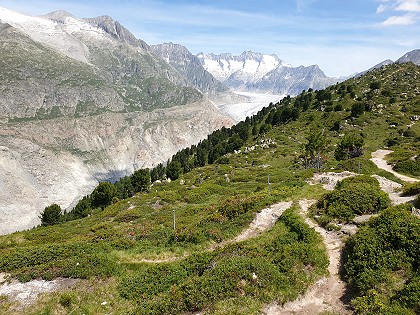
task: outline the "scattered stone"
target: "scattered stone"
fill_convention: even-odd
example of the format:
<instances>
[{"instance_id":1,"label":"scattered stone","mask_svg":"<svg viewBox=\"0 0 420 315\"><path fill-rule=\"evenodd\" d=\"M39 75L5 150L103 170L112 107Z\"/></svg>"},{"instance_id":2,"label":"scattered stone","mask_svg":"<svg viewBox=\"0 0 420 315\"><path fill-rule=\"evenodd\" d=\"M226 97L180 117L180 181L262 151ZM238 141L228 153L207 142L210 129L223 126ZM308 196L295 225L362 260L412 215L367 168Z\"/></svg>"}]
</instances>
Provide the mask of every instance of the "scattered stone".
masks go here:
<instances>
[{"instance_id":1,"label":"scattered stone","mask_svg":"<svg viewBox=\"0 0 420 315\"><path fill-rule=\"evenodd\" d=\"M368 221L372 217L378 216L377 214L373 214L371 215L364 215L358 216L352 219L354 220L351 221L357 225L363 224L364 223Z\"/></svg>"},{"instance_id":2,"label":"scattered stone","mask_svg":"<svg viewBox=\"0 0 420 315\"><path fill-rule=\"evenodd\" d=\"M341 173L331 172L319 173L315 174L312 178L307 181L310 185L322 184L323 188L327 190L334 190L335 187L338 182L339 181L345 178L350 177L357 175L356 173L346 171Z\"/></svg>"},{"instance_id":3,"label":"scattered stone","mask_svg":"<svg viewBox=\"0 0 420 315\"><path fill-rule=\"evenodd\" d=\"M38 280L33 280L25 283L21 283L17 280L13 280L9 282L4 282L8 275L3 273L4 274L0 274L0 295L4 295L8 297L10 301L17 302L21 305L26 307L34 303L38 297L39 294L48 292L52 292L56 291L60 289L69 288L75 285L79 280L75 279L71 279L59 278L52 281Z\"/></svg>"}]
</instances>

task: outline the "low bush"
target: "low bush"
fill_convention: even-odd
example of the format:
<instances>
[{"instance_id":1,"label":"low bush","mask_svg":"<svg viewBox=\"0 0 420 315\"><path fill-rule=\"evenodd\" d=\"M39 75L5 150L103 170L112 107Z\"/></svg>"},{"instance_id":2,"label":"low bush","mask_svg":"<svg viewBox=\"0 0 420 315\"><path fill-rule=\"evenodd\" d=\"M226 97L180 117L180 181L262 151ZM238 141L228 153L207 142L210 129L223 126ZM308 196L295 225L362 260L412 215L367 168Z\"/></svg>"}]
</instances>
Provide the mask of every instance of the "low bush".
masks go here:
<instances>
[{"instance_id":1,"label":"low bush","mask_svg":"<svg viewBox=\"0 0 420 315\"><path fill-rule=\"evenodd\" d=\"M389 208L360 228L358 232L350 238L346 245L344 263L345 275L357 296L352 300L357 314L416 314L420 309L420 273L418 261L420 254L420 219L410 213L410 206L403 205Z\"/></svg>"},{"instance_id":2,"label":"low bush","mask_svg":"<svg viewBox=\"0 0 420 315\"><path fill-rule=\"evenodd\" d=\"M122 211L116 215L117 216L113 219L117 222L127 222L134 221L140 218L141 217L141 213L139 209L133 208L134 209L129 209Z\"/></svg>"},{"instance_id":3,"label":"low bush","mask_svg":"<svg viewBox=\"0 0 420 315\"><path fill-rule=\"evenodd\" d=\"M228 301L241 301L245 299L250 299L254 302L250 305L243 304L241 308L244 314L248 314L249 310L277 299L281 303L295 298L317 277L325 273L328 264L328 260L319 235L304 223L301 217L290 209L285 211L279 221L270 232L270 236L260 240L256 239L237 244L233 244L217 250L193 255L181 261L156 265L147 265L137 266L135 271L129 273L120 281L119 291L122 296L137 303L136 314L181 314L201 311L205 309L212 314L218 303L224 304Z\"/></svg>"},{"instance_id":4,"label":"low bush","mask_svg":"<svg viewBox=\"0 0 420 315\"><path fill-rule=\"evenodd\" d=\"M312 214L324 219L318 223L325 225L331 222L331 219L337 219L342 222L348 222L357 215L370 214L376 213L390 206L390 200L387 194L380 190L379 184L377 180L368 176L357 176L355 177L347 178L338 183L335 190L324 195L316 204L312 209Z\"/></svg>"},{"instance_id":5,"label":"low bush","mask_svg":"<svg viewBox=\"0 0 420 315\"><path fill-rule=\"evenodd\" d=\"M350 187L354 186L352 185L365 184L370 185L375 188L380 189L380 186L378 180L373 177L365 175L361 175L357 176L354 176L346 178L338 182L335 188L338 189L342 189Z\"/></svg>"},{"instance_id":6,"label":"low bush","mask_svg":"<svg viewBox=\"0 0 420 315\"><path fill-rule=\"evenodd\" d=\"M21 281L28 281L37 278L42 278L48 280L58 277L81 278L88 278L92 276L109 276L116 273L117 269L116 258L110 252L110 247L106 245L102 246L86 243L75 243L71 244L63 244L43 245L28 247L15 248L8 250L2 250L0 257L0 271L10 273Z\"/></svg>"},{"instance_id":7,"label":"low bush","mask_svg":"<svg viewBox=\"0 0 420 315\"><path fill-rule=\"evenodd\" d=\"M401 173L414 176L420 176L420 165L419 161L408 159L410 160L405 160L397 162L394 168L395 171Z\"/></svg>"},{"instance_id":8,"label":"low bush","mask_svg":"<svg viewBox=\"0 0 420 315\"><path fill-rule=\"evenodd\" d=\"M405 196L411 196L415 195L420 194L420 182L417 182L413 183L408 183L404 184L403 189L402 195Z\"/></svg>"},{"instance_id":9,"label":"low bush","mask_svg":"<svg viewBox=\"0 0 420 315\"><path fill-rule=\"evenodd\" d=\"M219 212L224 216L231 219L249 211L255 209L261 200L261 196L257 194L248 196L244 195L237 195L227 199L223 202L221 204L218 208L218 212Z\"/></svg>"}]
</instances>

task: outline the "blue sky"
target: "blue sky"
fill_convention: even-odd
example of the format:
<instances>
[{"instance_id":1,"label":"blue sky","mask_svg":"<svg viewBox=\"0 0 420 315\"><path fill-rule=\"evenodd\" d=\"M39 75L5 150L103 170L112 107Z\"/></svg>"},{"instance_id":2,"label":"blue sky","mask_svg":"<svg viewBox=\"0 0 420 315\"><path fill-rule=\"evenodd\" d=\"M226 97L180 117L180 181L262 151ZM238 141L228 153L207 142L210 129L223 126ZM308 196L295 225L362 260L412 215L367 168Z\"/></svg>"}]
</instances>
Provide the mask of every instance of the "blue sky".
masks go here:
<instances>
[{"instance_id":1,"label":"blue sky","mask_svg":"<svg viewBox=\"0 0 420 315\"><path fill-rule=\"evenodd\" d=\"M420 48L420 0L261 0L257 1L243 0L214 0L210 1L166 0L122 0L118 1L60 0L0 0L0 6L34 15L43 14L63 8L78 17L91 17L108 14L125 26L137 36L151 45L169 41L184 45L192 52L218 53L227 52L238 54L245 50L276 54L285 61L295 66L302 65L318 64L327 75L334 76L347 75L364 70L386 59L396 59L411 50Z\"/></svg>"}]
</instances>

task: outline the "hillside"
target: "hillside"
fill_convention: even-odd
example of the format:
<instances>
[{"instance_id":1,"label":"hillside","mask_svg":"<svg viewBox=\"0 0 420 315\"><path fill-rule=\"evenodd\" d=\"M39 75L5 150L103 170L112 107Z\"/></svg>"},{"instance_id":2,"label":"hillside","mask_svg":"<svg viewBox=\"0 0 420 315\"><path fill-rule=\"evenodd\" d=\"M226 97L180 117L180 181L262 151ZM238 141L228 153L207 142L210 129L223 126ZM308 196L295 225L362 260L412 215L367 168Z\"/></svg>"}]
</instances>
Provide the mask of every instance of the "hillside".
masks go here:
<instances>
[{"instance_id":1,"label":"hillside","mask_svg":"<svg viewBox=\"0 0 420 315\"><path fill-rule=\"evenodd\" d=\"M371 161L371 153L386 147L393 151L387 158L397 171L412 177L418 176L420 80L420 67L408 63L388 65L321 91L307 90L295 98L286 98L265 108L256 115L230 129L222 128L197 145L176 153L166 167L161 165L149 171L140 171L114 185L101 185L78 205L78 212L74 211L59 218L62 223L0 237L0 271L20 280L65 278L78 279L75 285L63 279L50 284L53 292L40 296L31 307L23 307L14 294L2 296L0 310L5 314L30 314L50 312L137 314L261 314L278 314L308 288L321 287L329 269L338 280L340 267L328 269L331 250L323 245L323 239L305 221L338 240L338 257L349 234L353 235L347 243L343 278L348 282L352 301L344 305L340 295L320 308L320 312L371 314L393 312L413 315L418 309L418 265L415 259L420 243L418 235L419 219L404 206L390 207L394 189L384 194L385 182L396 187L403 182ZM311 185L307 182L319 171L332 171L340 176L343 171L377 176L357 176L343 181L332 191L328 192L319 184ZM379 215L359 228L353 224L362 215ZM320 174L319 183L329 184L329 174ZM308 210L304 200L319 200ZM307 221L305 208L317 222ZM383 228L392 220L398 222L388 230ZM369 235L375 235L373 247L369 245ZM418 193L418 189L410 189L412 195ZM358 264L360 257L370 258ZM150 188L148 175L154 182ZM164 180L165 174L173 180Z\"/></svg>"}]
</instances>

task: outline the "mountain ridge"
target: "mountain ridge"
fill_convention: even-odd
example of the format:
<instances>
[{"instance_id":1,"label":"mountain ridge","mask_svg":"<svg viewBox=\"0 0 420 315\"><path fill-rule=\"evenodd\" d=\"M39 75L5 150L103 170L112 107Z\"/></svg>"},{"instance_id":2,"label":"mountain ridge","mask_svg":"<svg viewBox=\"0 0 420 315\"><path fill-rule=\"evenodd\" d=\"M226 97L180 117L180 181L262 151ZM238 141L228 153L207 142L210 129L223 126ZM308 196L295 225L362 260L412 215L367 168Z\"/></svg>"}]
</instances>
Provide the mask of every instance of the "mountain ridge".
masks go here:
<instances>
[{"instance_id":1,"label":"mountain ridge","mask_svg":"<svg viewBox=\"0 0 420 315\"><path fill-rule=\"evenodd\" d=\"M191 53L187 48L179 44L169 43L164 43L162 44L150 46L151 51L156 55L164 60L169 64L173 66L187 78L189 85L197 89L204 94L211 96L216 96L218 93L227 91L227 87L213 77L214 76L203 68L198 58Z\"/></svg>"},{"instance_id":2,"label":"mountain ridge","mask_svg":"<svg viewBox=\"0 0 420 315\"><path fill-rule=\"evenodd\" d=\"M249 92L269 93L283 95L297 95L302 91L310 88L315 89L322 89L341 80L327 77L317 65L293 67L282 60L275 54L263 54L250 51L245 51L240 55L236 56L229 53L223 53L219 55L198 53L197 56L200 60L204 68L232 89Z\"/></svg>"}]
</instances>

